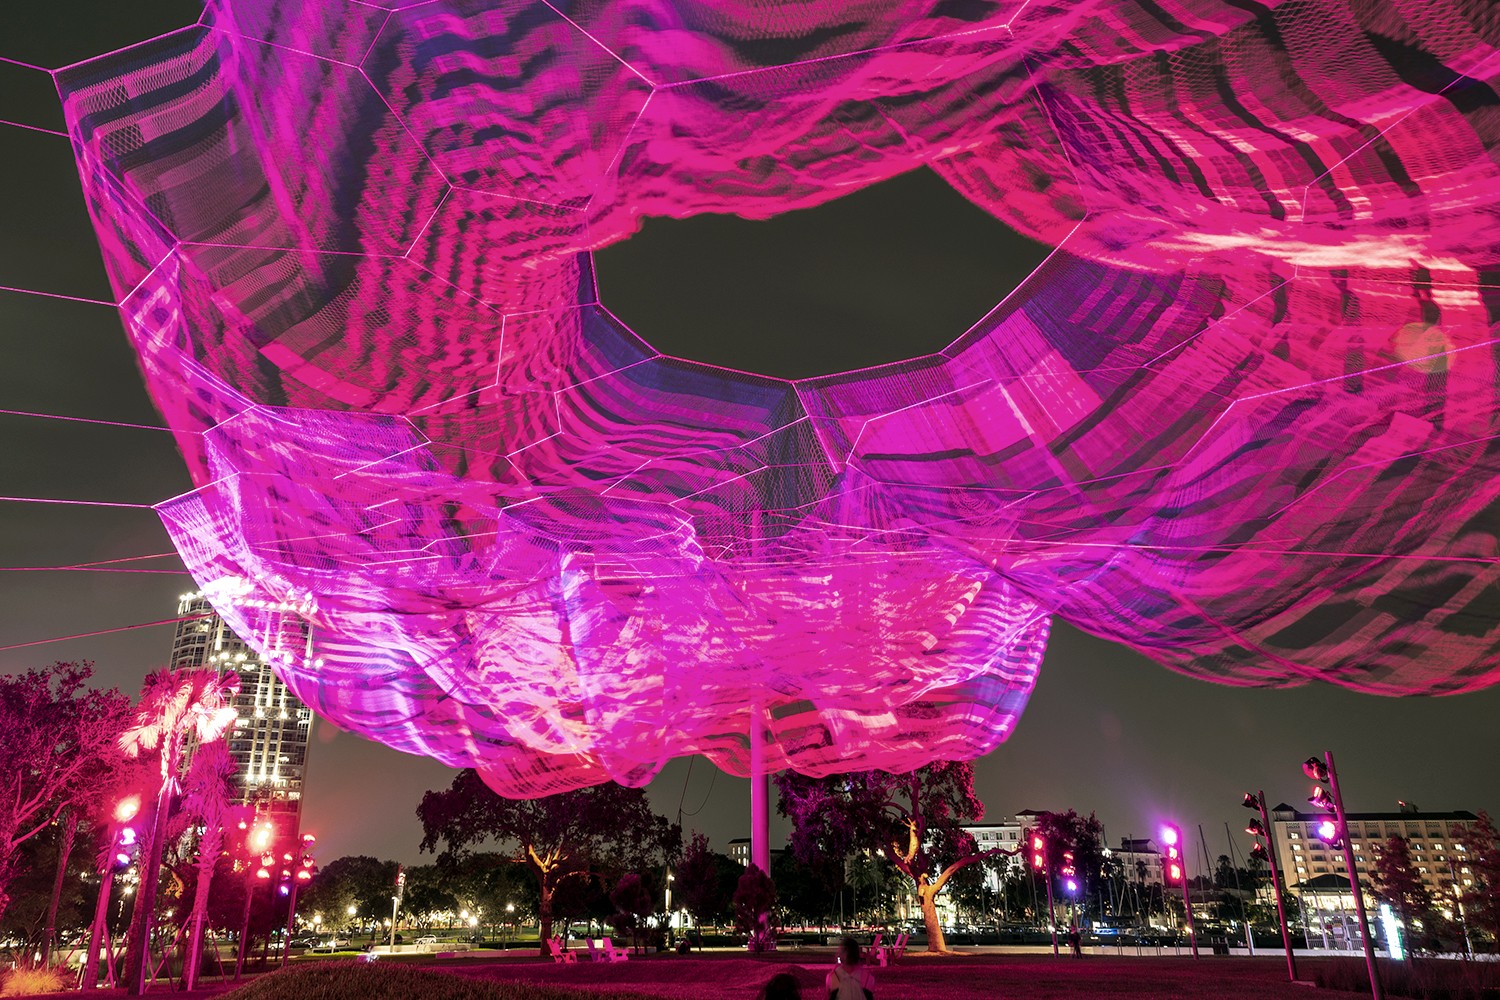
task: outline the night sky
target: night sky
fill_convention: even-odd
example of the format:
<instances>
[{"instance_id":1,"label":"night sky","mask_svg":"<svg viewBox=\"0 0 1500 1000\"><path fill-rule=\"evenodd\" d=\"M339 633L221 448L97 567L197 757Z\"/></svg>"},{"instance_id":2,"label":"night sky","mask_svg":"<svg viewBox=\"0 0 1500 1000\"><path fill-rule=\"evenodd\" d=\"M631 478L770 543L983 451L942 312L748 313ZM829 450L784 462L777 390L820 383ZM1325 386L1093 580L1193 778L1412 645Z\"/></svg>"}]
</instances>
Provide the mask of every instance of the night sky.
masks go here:
<instances>
[{"instance_id":1,"label":"night sky","mask_svg":"<svg viewBox=\"0 0 1500 1000\"><path fill-rule=\"evenodd\" d=\"M1500 808L1500 768L1495 767L1500 690L1446 698L1377 698L1316 685L1285 691L1235 689L1186 679L1121 648L1058 623L1029 709L1010 743L976 764L978 791L995 819L1024 808L1096 811L1111 838L1150 835L1162 817L1203 827L1213 856L1226 852L1225 821L1241 827L1240 792L1262 786L1270 800L1300 803L1308 791L1298 763L1315 751L1334 750L1350 809L1393 809L1398 798L1431 810ZM888 361L938 350L1003 297L1045 252L984 216L923 172L812 210L761 223L721 217L648 221L642 234L599 255L603 302L662 351L792 377ZM173 616L178 595L193 589L151 509L5 502L0 516L0 671L11 672L60 660L93 659L99 680L135 694L144 675L168 657L173 627L130 628ZM159 426L113 307L0 291L0 409ZM65 138L9 125L0 128L0 284L90 299L111 299ZM169 436L161 431L0 414L0 495L148 506L191 486ZM416 862L420 831L413 812L423 791L449 782L448 768L371 744L318 721L310 759L304 824L319 835L325 858L362 853ZM0 13L0 57L55 68L194 21L199 9L189 0L90 0L20 7ZM649 788L657 809L707 833L718 848L748 832L748 786L701 761L673 761ZM0 62L0 119L46 131L63 127L48 75ZM161 558L113 564L134 573L25 570L155 555ZM110 629L126 631L54 643L45 639Z\"/></svg>"}]
</instances>

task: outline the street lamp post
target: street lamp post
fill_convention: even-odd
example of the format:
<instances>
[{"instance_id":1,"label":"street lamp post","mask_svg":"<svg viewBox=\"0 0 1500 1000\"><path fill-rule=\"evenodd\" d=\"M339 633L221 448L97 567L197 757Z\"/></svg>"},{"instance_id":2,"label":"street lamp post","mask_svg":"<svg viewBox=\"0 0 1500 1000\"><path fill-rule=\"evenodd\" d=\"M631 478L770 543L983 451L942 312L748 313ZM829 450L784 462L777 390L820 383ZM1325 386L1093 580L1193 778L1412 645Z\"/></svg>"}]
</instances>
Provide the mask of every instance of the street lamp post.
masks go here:
<instances>
[{"instance_id":1,"label":"street lamp post","mask_svg":"<svg viewBox=\"0 0 1500 1000\"><path fill-rule=\"evenodd\" d=\"M1027 856L1033 871L1043 872L1046 886L1052 949L1055 958L1059 953L1057 938L1054 899L1050 858L1050 846L1044 836L1036 830L1030 830L1026 835L1026 839L1029 844L1029 850Z\"/></svg>"},{"instance_id":2,"label":"street lamp post","mask_svg":"<svg viewBox=\"0 0 1500 1000\"><path fill-rule=\"evenodd\" d=\"M1358 922L1373 1000L1385 1000L1379 975L1360 885L1334 760L1331 751L1325 751L1324 761L1311 756L1303 765L1304 774L1318 783L1310 800L1313 804L1333 810L1334 843L1341 844ZM1332 795L1331 801L1323 792L1322 782L1327 782ZM1320 835L1325 841L1331 839Z\"/></svg>"},{"instance_id":3,"label":"street lamp post","mask_svg":"<svg viewBox=\"0 0 1500 1000\"><path fill-rule=\"evenodd\" d=\"M391 921L390 942L390 949L393 955L395 951L398 917L406 880L405 870L398 868L396 884L397 889L396 894L392 897L393 905L393 915Z\"/></svg>"},{"instance_id":4,"label":"street lamp post","mask_svg":"<svg viewBox=\"0 0 1500 1000\"><path fill-rule=\"evenodd\" d=\"M128 865L137 843L134 827L130 825L139 811L141 797L133 795L120 800L114 811L114 822L111 828L111 846L100 869L100 890L90 934L89 945L81 982L84 990L95 988L98 978L98 963L106 927L108 902L112 891L115 869L122 864Z\"/></svg>"},{"instance_id":5,"label":"street lamp post","mask_svg":"<svg viewBox=\"0 0 1500 1000\"><path fill-rule=\"evenodd\" d=\"M1163 867L1164 885L1180 880L1182 886L1186 928L1188 932L1192 956L1198 959L1199 953L1191 903L1191 893L1185 860L1181 850L1182 837L1180 829L1175 824L1165 824L1161 831L1162 840L1167 849Z\"/></svg>"},{"instance_id":6,"label":"street lamp post","mask_svg":"<svg viewBox=\"0 0 1500 1000\"><path fill-rule=\"evenodd\" d=\"M274 826L267 820L253 825L246 841L250 852L246 864L246 896L234 977L236 983L241 978L248 947L248 933L254 893L257 880L270 880L269 866L274 862L274 856L268 854L274 835ZM253 859L256 854L260 854L260 867L256 868Z\"/></svg>"},{"instance_id":7,"label":"street lamp post","mask_svg":"<svg viewBox=\"0 0 1500 1000\"><path fill-rule=\"evenodd\" d=\"M310 880L317 870L313 856L316 840L313 834L304 834L301 839L302 845L302 853L288 879L289 887L284 885L283 890L288 892L289 900L287 922L283 943L281 964L284 969L289 959L291 940L293 932L298 890L301 884Z\"/></svg>"},{"instance_id":8,"label":"street lamp post","mask_svg":"<svg viewBox=\"0 0 1500 1000\"><path fill-rule=\"evenodd\" d=\"M1293 982L1297 981L1296 965L1286 917L1283 893L1276 860L1276 849L1263 790L1259 790L1255 793L1245 793L1243 803L1244 807L1259 809L1259 821L1253 818L1246 829L1247 833L1265 838L1264 856L1269 868L1277 908L1278 926L1283 942L1289 978ZM1263 849L1258 841L1255 849L1251 851L1253 856L1259 856L1256 852Z\"/></svg>"},{"instance_id":9,"label":"street lamp post","mask_svg":"<svg viewBox=\"0 0 1500 1000\"><path fill-rule=\"evenodd\" d=\"M675 879L673 873L668 869L665 880L666 884L665 890L664 910L667 927L667 942L670 949L674 944L672 922L672 883Z\"/></svg>"}]
</instances>

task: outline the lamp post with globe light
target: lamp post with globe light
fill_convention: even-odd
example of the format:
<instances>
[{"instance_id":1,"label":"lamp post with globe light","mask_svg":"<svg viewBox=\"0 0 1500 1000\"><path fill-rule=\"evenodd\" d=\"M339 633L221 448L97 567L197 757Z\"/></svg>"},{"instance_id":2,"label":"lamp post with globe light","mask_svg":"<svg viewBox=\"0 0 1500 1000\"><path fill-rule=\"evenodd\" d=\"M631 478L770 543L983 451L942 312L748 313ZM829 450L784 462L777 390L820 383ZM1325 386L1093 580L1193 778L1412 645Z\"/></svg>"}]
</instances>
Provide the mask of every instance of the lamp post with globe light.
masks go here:
<instances>
[{"instance_id":1,"label":"lamp post with globe light","mask_svg":"<svg viewBox=\"0 0 1500 1000\"><path fill-rule=\"evenodd\" d=\"M119 800L113 812L110 842L100 866L100 887L82 979L82 989L91 990L97 983L100 952L106 924L108 903L114 881L115 872L128 866L139 848L137 832L132 822L139 813L140 795L132 795Z\"/></svg>"},{"instance_id":2,"label":"lamp post with globe light","mask_svg":"<svg viewBox=\"0 0 1500 1000\"><path fill-rule=\"evenodd\" d=\"M240 981L248 947L250 918L255 888L259 880L270 881L270 868L276 859L270 851L274 838L274 827L269 820L261 820L249 825L246 843L248 854L246 861L246 894L239 945L236 961L234 980ZM259 866L255 864L258 854Z\"/></svg>"},{"instance_id":3,"label":"lamp post with globe light","mask_svg":"<svg viewBox=\"0 0 1500 1000\"><path fill-rule=\"evenodd\" d=\"M294 859L289 851L284 857L290 867L283 869L283 883L279 892L289 897L287 921L283 942L281 966L285 968L289 959L291 938L293 933L298 890L316 874L317 868L313 855L317 838L309 833L301 836L301 857Z\"/></svg>"}]
</instances>

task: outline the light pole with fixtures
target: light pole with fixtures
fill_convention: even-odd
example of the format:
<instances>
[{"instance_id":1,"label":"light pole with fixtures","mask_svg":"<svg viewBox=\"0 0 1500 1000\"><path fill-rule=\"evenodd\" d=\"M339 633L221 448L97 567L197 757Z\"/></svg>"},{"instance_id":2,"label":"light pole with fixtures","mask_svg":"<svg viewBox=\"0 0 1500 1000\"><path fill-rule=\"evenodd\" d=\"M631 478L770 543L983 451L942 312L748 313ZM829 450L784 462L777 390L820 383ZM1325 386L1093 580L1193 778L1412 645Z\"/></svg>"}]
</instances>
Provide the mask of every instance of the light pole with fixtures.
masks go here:
<instances>
[{"instance_id":1,"label":"light pole with fixtures","mask_svg":"<svg viewBox=\"0 0 1500 1000\"><path fill-rule=\"evenodd\" d=\"M138 838L132 822L140 810L140 795L131 795L117 802L113 815L114 822L111 827L111 846L100 869L100 890L93 922L91 926L89 945L82 978L82 990L90 990L97 984L98 968L102 939L106 931L107 909L116 869L127 867L138 850ZM112 972L109 980L113 983Z\"/></svg>"},{"instance_id":2,"label":"light pole with fixtures","mask_svg":"<svg viewBox=\"0 0 1500 1000\"><path fill-rule=\"evenodd\" d=\"M246 894L234 980L240 981L248 947L249 927L254 891L258 880L265 880L269 883L271 866L275 859L270 850L274 837L274 827L268 819L251 824L247 839L247 847L250 853L246 861ZM254 863L254 855L259 855L259 868Z\"/></svg>"},{"instance_id":3,"label":"light pole with fixtures","mask_svg":"<svg viewBox=\"0 0 1500 1000\"><path fill-rule=\"evenodd\" d=\"M1287 923L1281 882L1276 861L1276 851L1263 790L1255 793L1244 792L1243 804L1245 808L1258 809L1260 818L1252 818L1247 825L1246 832L1258 838L1265 838L1264 845L1258 840L1250 855L1268 863L1277 910L1278 927L1283 941L1289 977L1292 982L1297 982L1295 960Z\"/></svg>"},{"instance_id":4,"label":"light pole with fixtures","mask_svg":"<svg viewBox=\"0 0 1500 1000\"><path fill-rule=\"evenodd\" d=\"M1333 847L1342 847L1371 987L1373 1000L1385 1000L1373 947L1340 789L1331 751L1325 751L1324 760L1311 756L1302 764L1305 775L1317 783L1308 801L1321 809L1330 810L1333 814L1331 822L1326 819L1319 825L1317 837Z\"/></svg>"},{"instance_id":5,"label":"light pole with fixtures","mask_svg":"<svg viewBox=\"0 0 1500 1000\"><path fill-rule=\"evenodd\" d=\"M1046 838L1038 830L1031 830L1024 834L1029 846L1026 856L1032 871L1043 873L1046 887L1052 948L1053 956L1057 957L1059 953L1057 937L1055 911L1051 867L1049 863L1049 846Z\"/></svg>"},{"instance_id":6,"label":"light pole with fixtures","mask_svg":"<svg viewBox=\"0 0 1500 1000\"><path fill-rule=\"evenodd\" d=\"M1175 824L1164 824L1161 830L1161 837L1166 849L1163 866L1163 877L1164 885L1169 885L1179 881L1182 886L1186 928L1189 936L1191 951L1194 958L1199 957L1195 926L1191 906L1190 889L1186 872L1185 861L1181 851L1182 837L1180 829Z\"/></svg>"}]
</instances>

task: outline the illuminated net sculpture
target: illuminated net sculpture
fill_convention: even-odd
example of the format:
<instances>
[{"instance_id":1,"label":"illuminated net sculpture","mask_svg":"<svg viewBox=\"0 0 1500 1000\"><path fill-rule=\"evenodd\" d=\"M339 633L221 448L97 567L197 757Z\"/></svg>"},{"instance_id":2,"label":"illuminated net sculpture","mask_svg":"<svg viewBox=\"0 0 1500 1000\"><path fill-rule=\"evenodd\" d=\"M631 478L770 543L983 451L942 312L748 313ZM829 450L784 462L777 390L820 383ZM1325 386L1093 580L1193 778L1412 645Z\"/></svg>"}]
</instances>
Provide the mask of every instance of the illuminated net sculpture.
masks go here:
<instances>
[{"instance_id":1,"label":"illuminated net sculpture","mask_svg":"<svg viewBox=\"0 0 1500 1000\"><path fill-rule=\"evenodd\" d=\"M1004 740L1025 704L1053 614L1189 674L1236 685L1289 685L1313 679L1389 694L1468 691L1497 681L1497 371L1500 19L1487 1L1282 4L1081 2L737 3L239 0L212 5L202 24L58 74L84 185L130 338L200 488L159 508L190 570L243 634L272 637L289 602L318 626L322 660L285 678L317 712L389 745L480 768L499 791L527 796L604 780L642 784L670 757L698 752L743 775L752 714L765 711L769 767L818 772L977 756ZM588 251L629 236L641 216L731 212L755 218L817 204L923 164L1010 227L1059 248L1033 276L940 355L796 384L659 356L597 302Z\"/></svg>"}]
</instances>

